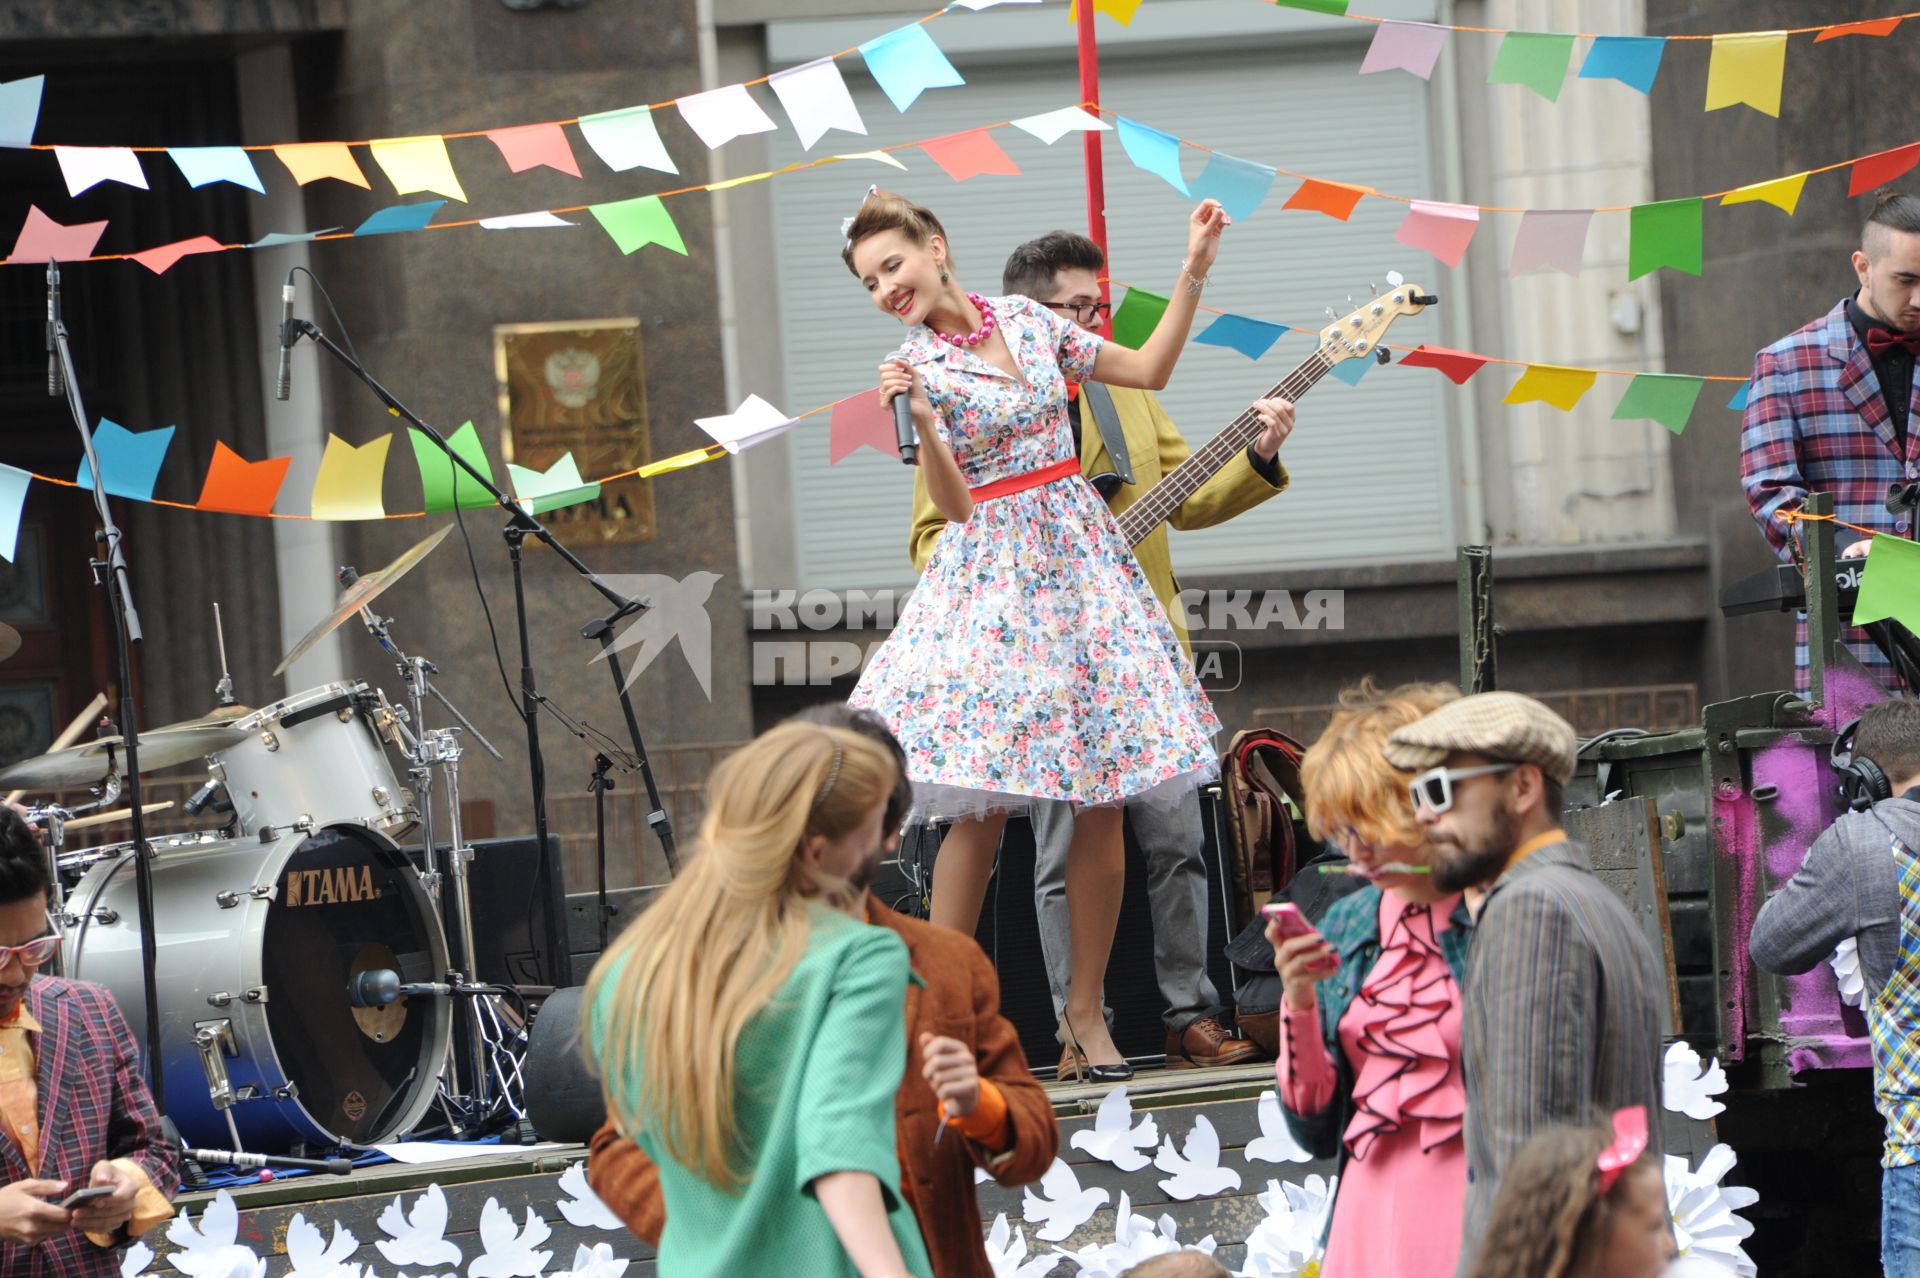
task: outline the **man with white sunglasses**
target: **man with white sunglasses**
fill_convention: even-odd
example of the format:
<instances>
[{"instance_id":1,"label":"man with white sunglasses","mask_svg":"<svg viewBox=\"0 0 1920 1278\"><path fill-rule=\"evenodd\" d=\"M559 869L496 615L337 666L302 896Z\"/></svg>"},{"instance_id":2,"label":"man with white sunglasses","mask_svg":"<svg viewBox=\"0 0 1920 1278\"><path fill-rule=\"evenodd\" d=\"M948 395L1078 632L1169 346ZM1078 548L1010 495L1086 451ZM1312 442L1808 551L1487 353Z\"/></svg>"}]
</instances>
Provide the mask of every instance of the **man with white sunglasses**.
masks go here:
<instances>
[{"instance_id":1,"label":"man with white sunglasses","mask_svg":"<svg viewBox=\"0 0 1920 1278\"><path fill-rule=\"evenodd\" d=\"M1393 733L1385 753L1398 768L1420 772L1410 784L1418 820L1427 829L1435 887L1451 892L1485 883L1488 891L1464 965L1462 1063L1467 1096L1464 1136L1469 1167L1460 1272L1470 1269L1505 1168L1535 1129L1554 1124L1588 1124L1633 1104L1660 1113L1662 969L1629 911L1593 874L1587 853L1559 827L1565 788L1575 769L1577 743L1572 727L1542 704L1518 693L1496 692L1464 697ZM1660 1145L1657 1126L1650 1134L1656 1156Z\"/></svg>"}]
</instances>

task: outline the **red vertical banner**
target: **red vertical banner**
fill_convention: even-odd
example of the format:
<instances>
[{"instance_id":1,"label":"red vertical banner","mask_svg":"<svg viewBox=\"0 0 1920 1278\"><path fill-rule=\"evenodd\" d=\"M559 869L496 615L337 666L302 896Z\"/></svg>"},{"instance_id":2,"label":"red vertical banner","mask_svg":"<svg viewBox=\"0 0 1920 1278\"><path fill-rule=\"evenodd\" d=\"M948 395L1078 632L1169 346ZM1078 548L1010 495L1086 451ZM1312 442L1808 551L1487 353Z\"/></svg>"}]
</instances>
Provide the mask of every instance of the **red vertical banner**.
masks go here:
<instances>
[{"instance_id":1,"label":"red vertical banner","mask_svg":"<svg viewBox=\"0 0 1920 1278\"><path fill-rule=\"evenodd\" d=\"M1108 252L1104 205L1104 185L1102 157L1102 131L1083 132L1089 236L1107 259L1109 272L1112 266ZM1085 109L1097 113L1100 100L1098 84L1098 58L1095 28L1095 3L1091 0L1082 0L1076 6L1078 56L1081 102ZM1102 301L1111 301L1110 284L1103 278L1100 288Z\"/></svg>"}]
</instances>

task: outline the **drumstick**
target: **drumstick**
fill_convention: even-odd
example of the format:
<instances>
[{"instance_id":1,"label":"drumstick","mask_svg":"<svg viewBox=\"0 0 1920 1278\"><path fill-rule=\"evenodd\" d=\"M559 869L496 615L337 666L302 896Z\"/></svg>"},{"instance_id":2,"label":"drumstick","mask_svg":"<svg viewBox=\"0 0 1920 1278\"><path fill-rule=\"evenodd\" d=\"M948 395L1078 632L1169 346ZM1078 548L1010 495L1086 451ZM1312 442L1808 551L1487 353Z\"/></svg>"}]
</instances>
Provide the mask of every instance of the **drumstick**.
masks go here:
<instances>
[{"instance_id":1,"label":"drumstick","mask_svg":"<svg viewBox=\"0 0 1920 1278\"><path fill-rule=\"evenodd\" d=\"M131 816L131 807L91 814L69 820L65 824L65 829L72 830L107 824L127 819ZM172 809L175 805L175 801L167 800L142 805L141 811L144 816Z\"/></svg>"},{"instance_id":2,"label":"drumstick","mask_svg":"<svg viewBox=\"0 0 1920 1278\"><path fill-rule=\"evenodd\" d=\"M97 715L105 708L106 700L104 693L97 693L83 710L52 743L44 753L54 753L71 745L94 724ZM0 803L11 805L17 802L26 792L22 789L17 789L8 794Z\"/></svg>"}]
</instances>

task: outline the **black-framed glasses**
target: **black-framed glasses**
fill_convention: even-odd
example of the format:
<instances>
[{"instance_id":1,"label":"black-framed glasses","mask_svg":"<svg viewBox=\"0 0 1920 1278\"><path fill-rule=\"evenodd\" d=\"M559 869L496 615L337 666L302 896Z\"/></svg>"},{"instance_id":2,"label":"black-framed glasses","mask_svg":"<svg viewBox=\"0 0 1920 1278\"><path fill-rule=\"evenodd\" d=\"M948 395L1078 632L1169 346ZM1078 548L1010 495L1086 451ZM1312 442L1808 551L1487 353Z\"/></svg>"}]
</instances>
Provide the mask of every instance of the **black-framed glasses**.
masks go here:
<instances>
[{"instance_id":1,"label":"black-framed glasses","mask_svg":"<svg viewBox=\"0 0 1920 1278\"><path fill-rule=\"evenodd\" d=\"M1054 301L1040 303L1049 309L1071 316L1078 322L1091 325L1112 311L1112 303L1105 301L1080 302L1076 301Z\"/></svg>"},{"instance_id":2,"label":"black-framed glasses","mask_svg":"<svg viewBox=\"0 0 1920 1278\"><path fill-rule=\"evenodd\" d=\"M40 937L18 945L0 945L0 969L4 969L10 962L16 959L25 967L39 967L50 961L59 950L62 938L57 931L49 935ZM53 921L49 918L50 927Z\"/></svg>"},{"instance_id":3,"label":"black-framed glasses","mask_svg":"<svg viewBox=\"0 0 1920 1278\"><path fill-rule=\"evenodd\" d=\"M1409 790L1416 808L1439 814L1449 811L1453 804L1453 787L1456 782L1480 776L1501 774L1514 770L1519 764L1504 763L1449 770L1445 766L1436 767L1412 779L1409 783Z\"/></svg>"}]
</instances>

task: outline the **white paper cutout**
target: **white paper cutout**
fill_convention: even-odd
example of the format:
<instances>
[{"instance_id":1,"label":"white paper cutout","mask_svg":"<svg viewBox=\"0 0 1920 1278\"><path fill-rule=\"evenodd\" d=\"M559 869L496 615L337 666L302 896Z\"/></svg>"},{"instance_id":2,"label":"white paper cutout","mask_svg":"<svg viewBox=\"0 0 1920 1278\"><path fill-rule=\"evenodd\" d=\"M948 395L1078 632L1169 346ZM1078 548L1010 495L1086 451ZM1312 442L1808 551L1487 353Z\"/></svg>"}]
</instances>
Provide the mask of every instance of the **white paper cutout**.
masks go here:
<instances>
[{"instance_id":1,"label":"white paper cutout","mask_svg":"<svg viewBox=\"0 0 1920 1278\"><path fill-rule=\"evenodd\" d=\"M1664 1158L1666 1191L1680 1257L1712 1260L1744 1278L1755 1278L1758 1267L1739 1244L1754 1232L1754 1225L1734 1213L1758 1201L1758 1191L1744 1187L1720 1185L1721 1179L1736 1165L1736 1155L1726 1144L1716 1144L1703 1156L1699 1169L1690 1169L1686 1159L1671 1155Z\"/></svg>"},{"instance_id":2,"label":"white paper cutout","mask_svg":"<svg viewBox=\"0 0 1920 1278\"><path fill-rule=\"evenodd\" d=\"M443 1265L460 1266L463 1257L459 1246L444 1237L448 1222L448 1205L439 1184L432 1182L415 1202L411 1211L403 1213L399 1195L378 1217L377 1223L390 1238L375 1241L376 1248L389 1263L397 1265L417 1265L431 1268Z\"/></svg>"},{"instance_id":3,"label":"white paper cutout","mask_svg":"<svg viewBox=\"0 0 1920 1278\"><path fill-rule=\"evenodd\" d=\"M1023 1220L1044 1226L1035 1233L1038 1240L1061 1243L1111 1199L1108 1191L1100 1188L1082 1189L1076 1175L1068 1164L1057 1157L1040 1182L1040 1194L1036 1195L1032 1186L1024 1188Z\"/></svg>"},{"instance_id":4,"label":"white paper cutout","mask_svg":"<svg viewBox=\"0 0 1920 1278\"><path fill-rule=\"evenodd\" d=\"M1097 1110L1093 1129L1074 1132L1069 1146L1111 1164L1123 1172L1133 1172L1146 1167L1151 1159L1140 1150L1151 1150L1159 1143L1159 1136L1154 1117L1150 1114L1144 1116L1137 1127L1132 1124L1132 1111L1125 1084L1115 1087L1103 1098Z\"/></svg>"},{"instance_id":5,"label":"white paper cutout","mask_svg":"<svg viewBox=\"0 0 1920 1278\"><path fill-rule=\"evenodd\" d=\"M557 1188L565 1197L556 1202L559 1212L571 1224L579 1228L595 1228L612 1231L625 1229L624 1223L592 1189L587 1177L585 1162L574 1162L559 1178Z\"/></svg>"},{"instance_id":6,"label":"white paper cutout","mask_svg":"<svg viewBox=\"0 0 1920 1278\"><path fill-rule=\"evenodd\" d=\"M551 1237L551 1228L531 1206L527 1207L523 1226L516 1227L511 1212L490 1197L482 1209L478 1231L485 1251L468 1266L468 1278L538 1278L551 1258L553 1252L533 1250Z\"/></svg>"},{"instance_id":7,"label":"white paper cutout","mask_svg":"<svg viewBox=\"0 0 1920 1278\"><path fill-rule=\"evenodd\" d=\"M1311 1162L1314 1157L1295 1141L1286 1122L1276 1093L1270 1089L1261 1094L1257 1112L1261 1135L1246 1146L1243 1152L1248 1162L1285 1163Z\"/></svg>"},{"instance_id":8,"label":"white paper cutout","mask_svg":"<svg viewBox=\"0 0 1920 1278\"><path fill-rule=\"evenodd\" d=\"M1662 1095L1664 1108L1703 1122L1725 1111L1726 1106L1712 1098L1727 1091L1728 1084L1722 1064L1715 1058L1703 1064L1700 1055L1684 1040L1676 1040L1666 1051L1663 1061L1664 1073Z\"/></svg>"},{"instance_id":9,"label":"white paper cutout","mask_svg":"<svg viewBox=\"0 0 1920 1278\"><path fill-rule=\"evenodd\" d=\"M1857 938L1847 937L1841 941L1827 961L1833 970L1842 1003L1855 1008L1864 1009L1866 998L1859 960Z\"/></svg>"},{"instance_id":10,"label":"white paper cutout","mask_svg":"<svg viewBox=\"0 0 1920 1278\"><path fill-rule=\"evenodd\" d=\"M867 130L834 59L827 57L776 73L770 77L769 84L793 123L804 149L810 149L828 130L836 128L864 136Z\"/></svg>"},{"instance_id":11,"label":"white paper cutout","mask_svg":"<svg viewBox=\"0 0 1920 1278\"><path fill-rule=\"evenodd\" d=\"M1170 1175L1157 1183L1170 1197L1184 1201L1199 1197L1216 1195L1241 1186L1242 1178L1238 1171L1221 1166L1219 1136L1205 1115L1196 1115L1193 1127L1182 1150L1176 1154L1173 1137L1169 1136L1164 1140L1154 1160L1154 1165Z\"/></svg>"},{"instance_id":12,"label":"white paper cutout","mask_svg":"<svg viewBox=\"0 0 1920 1278\"><path fill-rule=\"evenodd\" d=\"M1000 1213L995 1219L986 1239L986 1253L995 1278L1048 1278L1056 1266L1055 1256L1048 1255L1032 1260L1027 1259L1027 1245L1023 1231L1011 1227L1005 1213Z\"/></svg>"},{"instance_id":13,"label":"white paper cutout","mask_svg":"<svg viewBox=\"0 0 1920 1278\"><path fill-rule=\"evenodd\" d=\"M303 1213L297 1213L289 1224L284 1246L294 1278L358 1278L362 1267L347 1263L359 1246L358 1238L335 1220L330 1240L317 1227L306 1220Z\"/></svg>"}]
</instances>

